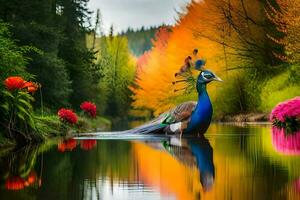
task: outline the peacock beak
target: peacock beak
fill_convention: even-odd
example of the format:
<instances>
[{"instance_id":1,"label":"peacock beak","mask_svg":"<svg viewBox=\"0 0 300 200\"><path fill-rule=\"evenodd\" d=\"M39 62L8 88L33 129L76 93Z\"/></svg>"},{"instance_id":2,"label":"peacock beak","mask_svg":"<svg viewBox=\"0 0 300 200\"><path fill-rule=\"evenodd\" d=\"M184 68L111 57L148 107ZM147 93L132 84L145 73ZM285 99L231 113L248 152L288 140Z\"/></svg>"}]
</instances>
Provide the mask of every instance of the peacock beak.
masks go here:
<instances>
[{"instance_id":1,"label":"peacock beak","mask_svg":"<svg viewBox=\"0 0 300 200\"><path fill-rule=\"evenodd\" d=\"M215 81L223 82L223 80L219 77L215 75L216 76L212 79Z\"/></svg>"}]
</instances>

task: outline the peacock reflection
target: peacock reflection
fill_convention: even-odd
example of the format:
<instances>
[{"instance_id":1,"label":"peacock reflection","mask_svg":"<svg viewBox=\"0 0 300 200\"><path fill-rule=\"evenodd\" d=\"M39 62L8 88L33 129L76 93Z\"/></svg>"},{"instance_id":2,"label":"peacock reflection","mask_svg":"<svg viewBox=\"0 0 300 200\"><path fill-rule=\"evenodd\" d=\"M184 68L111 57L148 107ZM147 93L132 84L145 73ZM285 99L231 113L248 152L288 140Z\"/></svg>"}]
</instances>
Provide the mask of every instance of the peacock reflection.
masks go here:
<instances>
[{"instance_id":1,"label":"peacock reflection","mask_svg":"<svg viewBox=\"0 0 300 200\"><path fill-rule=\"evenodd\" d=\"M176 137L171 137L170 140L161 142L145 142L143 143L137 142L132 145L137 159L139 176L142 182L145 184L158 189L162 195L174 195L178 199L200 199L201 187L204 192L210 191L213 186L215 178L215 170L213 160L213 149L207 139L203 136L195 138L180 139Z\"/></svg>"}]
</instances>

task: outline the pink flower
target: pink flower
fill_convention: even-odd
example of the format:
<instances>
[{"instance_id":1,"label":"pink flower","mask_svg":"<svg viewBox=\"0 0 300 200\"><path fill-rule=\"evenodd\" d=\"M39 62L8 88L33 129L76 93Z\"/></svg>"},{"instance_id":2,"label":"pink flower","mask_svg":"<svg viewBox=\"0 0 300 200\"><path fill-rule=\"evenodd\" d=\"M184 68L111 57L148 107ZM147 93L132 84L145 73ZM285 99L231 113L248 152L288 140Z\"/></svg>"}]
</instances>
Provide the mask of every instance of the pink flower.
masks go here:
<instances>
[{"instance_id":1,"label":"pink flower","mask_svg":"<svg viewBox=\"0 0 300 200\"><path fill-rule=\"evenodd\" d=\"M294 98L278 104L272 111L270 117L270 121L278 120L281 122L285 122L285 119L288 118L300 118L300 97L296 97Z\"/></svg>"}]
</instances>

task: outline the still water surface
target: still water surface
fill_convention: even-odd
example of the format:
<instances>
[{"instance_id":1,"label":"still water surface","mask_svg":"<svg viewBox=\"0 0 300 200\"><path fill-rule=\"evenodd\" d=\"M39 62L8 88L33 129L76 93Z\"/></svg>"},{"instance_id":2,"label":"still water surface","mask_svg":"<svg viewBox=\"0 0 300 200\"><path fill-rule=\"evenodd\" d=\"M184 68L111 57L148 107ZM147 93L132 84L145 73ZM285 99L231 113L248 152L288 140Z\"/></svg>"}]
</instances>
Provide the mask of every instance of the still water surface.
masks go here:
<instances>
[{"instance_id":1,"label":"still water surface","mask_svg":"<svg viewBox=\"0 0 300 200\"><path fill-rule=\"evenodd\" d=\"M250 199L300 199L300 172L299 139L297 144L287 144L275 142L279 139L272 134L270 125L254 125L242 126L213 124L204 137L179 139L175 137L163 137L158 139L149 137L145 140L113 140L109 139L103 140L81 140L53 141L41 146L31 146L6 152L0 151L0 200L29 199L27 200L40 199L64 199L68 200L85 199L121 200L126 199L146 200L167 199L189 200L198 199L235 199L239 200Z\"/></svg>"}]
</instances>

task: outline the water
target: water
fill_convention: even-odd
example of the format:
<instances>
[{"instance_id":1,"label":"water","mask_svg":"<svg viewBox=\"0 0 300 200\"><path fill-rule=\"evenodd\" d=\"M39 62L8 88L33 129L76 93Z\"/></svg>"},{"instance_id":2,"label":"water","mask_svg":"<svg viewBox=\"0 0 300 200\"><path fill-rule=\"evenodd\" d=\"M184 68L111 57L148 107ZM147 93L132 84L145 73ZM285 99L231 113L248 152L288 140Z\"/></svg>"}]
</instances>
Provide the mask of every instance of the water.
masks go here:
<instances>
[{"instance_id":1,"label":"water","mask_svg":"<svg viewBox=\"0 0 300 200\"><path fill-rule=\"evenodd\" d=\"M274 142L276 138L271 133L271 127L267 125L250 125L246 126L226 125L218 125L214 124L209 129L204 138L184 138L180 141L177 137L163 137L157 138L149 136L146 138L132 137L127 141L125 136L118 140L114 137L108 137L104 140L68 140L67 142L53 141L41 146L31 146L16 150L0 150L0 200L28 199L101 199L105 200L114 199L134 199L138 200L159 199L179 199L183 200L204 199L235 199L239 200L250 199L300 199L300 169L299 142L289 147Z\"/></svg>"}]
</instances>

